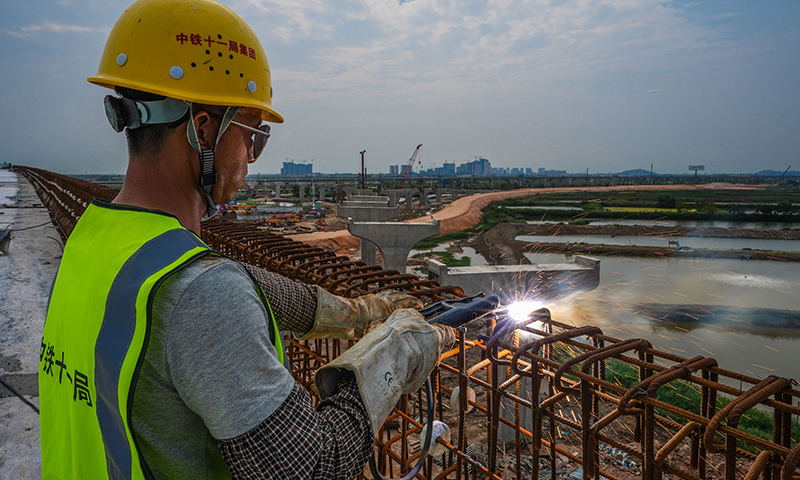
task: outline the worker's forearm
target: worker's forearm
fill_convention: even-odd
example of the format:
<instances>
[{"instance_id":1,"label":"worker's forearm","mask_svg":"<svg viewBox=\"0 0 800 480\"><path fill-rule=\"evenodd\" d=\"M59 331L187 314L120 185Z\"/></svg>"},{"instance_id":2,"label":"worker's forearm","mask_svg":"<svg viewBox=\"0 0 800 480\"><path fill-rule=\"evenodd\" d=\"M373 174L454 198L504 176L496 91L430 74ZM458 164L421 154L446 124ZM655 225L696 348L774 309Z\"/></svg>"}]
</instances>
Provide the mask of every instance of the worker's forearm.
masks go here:
<instances>
[{"instance_id":1,"label":"worker's forearm","mask_svg":"<svg viewBox=\"0 0 800 480\"><path fill-rule=\"evenodd\" d=\"M261 286L266 296L279 327L282 330L288 330L302 335L310 331L314 325L317 308L317 289L313 286L296 282L287 278L258 267L242 263Z\"/></svg>"},{"instance_id":2,"label":"worker's forearm","mask_svg":"<svg viewBox=\"0 0 800 480\"><path fill-rule=\"evenodd\" d=\"M299 384L295 384L293 391L277 411L251 431L232 439L218 441L218 445L234 477L238 479L282 479L286 478L331 479L352 479L362 471L373 448L374 439L366 410L360 398L354 377L349 374L340 381L338 391L326 400L315 410L308 394Z\"/></svg>"}]
</instances>

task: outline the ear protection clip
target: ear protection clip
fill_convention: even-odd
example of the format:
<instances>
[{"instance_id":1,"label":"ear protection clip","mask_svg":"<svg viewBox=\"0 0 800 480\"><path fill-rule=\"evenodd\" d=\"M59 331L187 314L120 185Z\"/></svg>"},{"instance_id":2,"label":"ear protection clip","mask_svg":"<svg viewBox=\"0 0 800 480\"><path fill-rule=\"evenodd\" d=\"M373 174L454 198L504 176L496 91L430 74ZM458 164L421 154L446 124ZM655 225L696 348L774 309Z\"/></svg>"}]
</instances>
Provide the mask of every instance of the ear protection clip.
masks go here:
<instances>
[{"instance_id":1,"label":"ear protection clip","mask_svg":"<svg viewBox=\"0 0 800 480\"><path fill-rule=\"evenodd\" d=\"M104 98L105 111L108 120L113 129L117 132L121 132L127 127L133 129L141 126L140 113L135 102L129 99L109 95Z\"/></svg>"},{"instance_id":2,"label":"ear protection clip","mask_svg":"<svg viewBox=\"0 0 800 480\"><path fill-rule=\"evenodd\" d=\"M122 97L117 97L109 95L104 100L106 115L110 124L116 132L120 132L126 128L133 129L146 125L171 123L181 120L189 112L189 107L185 102L171 98L153 101L136 101Z\"/></svg>"}]
</instances>

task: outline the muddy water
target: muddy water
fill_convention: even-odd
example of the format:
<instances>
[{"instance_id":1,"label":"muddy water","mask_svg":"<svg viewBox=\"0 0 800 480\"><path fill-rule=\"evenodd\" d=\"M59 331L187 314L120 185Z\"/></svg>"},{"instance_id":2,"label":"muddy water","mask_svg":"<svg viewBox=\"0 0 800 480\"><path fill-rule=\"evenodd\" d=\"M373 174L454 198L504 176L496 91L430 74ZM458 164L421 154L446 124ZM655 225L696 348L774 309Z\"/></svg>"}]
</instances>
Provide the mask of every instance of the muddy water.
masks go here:
<instances>
[{"instance_id":1,"label":"muddy water","mask_svg":"<svg viewBox=\"0 0 800 480\"><path fill-rule=\"evenodd\" d=\"M791 263L764 261L759 262L722 259L647 259L616 257L602 257L600 286L593 291L581 292L548 305L556 319L577 325L598 325L609 335L621 338L645 338L657 348L687 358L699 355L716 358L721 367L761 378L771 374L800 379L800 267ZM558 263L566 260L563 255L533 254L529 257L535 264Z\"/></svg>"}]
</instances>

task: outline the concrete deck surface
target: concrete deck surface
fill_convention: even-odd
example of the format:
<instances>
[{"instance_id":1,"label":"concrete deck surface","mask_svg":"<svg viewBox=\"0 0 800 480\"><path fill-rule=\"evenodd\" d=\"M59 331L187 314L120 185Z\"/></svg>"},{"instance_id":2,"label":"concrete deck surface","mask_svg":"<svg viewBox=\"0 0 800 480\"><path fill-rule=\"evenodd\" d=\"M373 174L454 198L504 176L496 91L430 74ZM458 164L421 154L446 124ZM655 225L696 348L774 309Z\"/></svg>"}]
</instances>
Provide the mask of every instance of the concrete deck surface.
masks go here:
<instances>
[{"instance_id":1,"label":"concrete deck surface","mask_svg":"<svg viewBox=\"0 0 800 480\"><path fill-rule=\"evenodd\" d=\"M38 387L39 349L49 293L62 253L60 237L50 221L48 210L44 208L30 183L22 175L6 170L0 170L0 230L9 227L14 231L8 255L0 254L0 377L19 391L38 408ZM0 480L24 480L41 478L41 457L39 441L39 418L37 413L0 383Z\"/></svg>"}]
</instances>

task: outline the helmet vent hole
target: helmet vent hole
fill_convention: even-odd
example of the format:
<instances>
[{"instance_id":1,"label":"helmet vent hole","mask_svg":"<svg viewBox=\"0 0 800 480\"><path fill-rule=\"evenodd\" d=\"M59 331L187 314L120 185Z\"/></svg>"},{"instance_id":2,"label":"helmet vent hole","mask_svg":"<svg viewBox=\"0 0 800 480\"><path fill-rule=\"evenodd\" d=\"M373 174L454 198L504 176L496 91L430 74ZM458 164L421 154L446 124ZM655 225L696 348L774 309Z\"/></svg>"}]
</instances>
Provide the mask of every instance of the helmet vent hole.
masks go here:
<instances>
[{"instance_id":1,"label":"helmet vent hole","mask_svg":"<svg viewBox=\"0 0 800 480\"><path fill-rule=\"evenodd\" d=\"M214 67L213 66L209 66L209 70L212 71L214 71Z\"/></svg>"},{"instance_id":2,"label":"helmet vent hole","mask_svg":"<svg viewBox=\"0 0 800 480\"><path fill-rule=\"evenodd\" d=\"M210 53L210 50L206 50L205 53L208 55L210 55L211 51Z\"/></svg>"},{"instance_id":3,"label":"helmet vent hole","mask_svg":"<svg viewBox=\"0 0 800 480\"><path fill-rule=\"evenodd\" d=\"M228 75L231 73L229 72L231 71L227 70L225 71L226 75Z\"/></svg>"},{"instance_id":4,"label":"helmet vent hole","mask_svg":"<svg viewBox=\"0 0 800 480\"><path fill-rule=\"evenodd\" d=\"M221 57L223 56L222 52L218 52L218 56Z\"/></svg>"},{"instance_id":5,"label":"helmet vent hole","mask_svg":"<svg viewBox=\"0 0 800 480\"><path fill-rule=\"evenodd\" d=\"M241 73L239 74L240 78L243 78L243 73Z\"/></svg>"},{"instance_id":6,"label":"helmet vent hole","mask_svg":"<svg viewBox=\"0 0 800 480\"><path fill-rule=\"evenodd\" d=\"M229 59L233 60L232 59L234 58L232 54L230 54L229 57Z\"/></svg>"},{"instance_id":7,"label":"helmet vent hole","mask_svg":"<svg viewBox=\"0 0 800 480\"><path fill-rule=\"evenodd\" d=\"M192 68L196 67L196 63L194 62L192 62L191 65L191 67L194 67Z\"/></svg>"},{"instance_id":8,"label":"helmet vent hole","mask_svg":"<svg viewBox=\"0 0 800 480\"><path fill-rule=\"evenodd\" d=\"M219 37L217 38L221 40L222 39L222 35L220 34L219 33L217 37Z\"/></svg>"}]
</instances>

